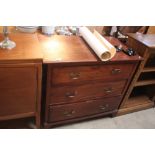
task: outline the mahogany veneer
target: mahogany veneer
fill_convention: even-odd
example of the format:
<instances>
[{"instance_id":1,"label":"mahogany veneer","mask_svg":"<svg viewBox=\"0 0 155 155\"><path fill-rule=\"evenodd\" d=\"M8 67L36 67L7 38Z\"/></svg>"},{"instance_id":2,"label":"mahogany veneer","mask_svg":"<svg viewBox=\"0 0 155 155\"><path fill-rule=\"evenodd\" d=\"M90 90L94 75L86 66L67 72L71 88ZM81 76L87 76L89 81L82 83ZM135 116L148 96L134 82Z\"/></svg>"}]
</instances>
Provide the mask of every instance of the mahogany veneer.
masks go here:
<instances>
[{"instance_id":1,"label":"mahogany veneer","mask_svg":"<svg viewBox=\"0 0 155 155\"><path fill-rule=\"evenodd\" d=\"M39 129L40 127L41 122L40 124L41 95L41 91L42 69L42 54L39 42L38 41L37 35L27 34L11 34L10 37L13 41L15 41L17 46L13 49L12 50L0 49L0 120L6 120L18 118L30 117L34 116L36 119L36 125ZM2 35L0 35L0 38L2 38Z\"/></svg>"},{"instance_id":2,"label":"mahogany veneer","mask_svg":"<svg viewBox=\"0 0 155 155\"><path fill-rule=\"evenodd\" d=\"M101 62L92 50L82 38L77 36L57 36L47 37L42 35L38 35L39 40L41 44L44 55L44 68L47 68L44 71L44 81L46 92L46 98L44 103L45 107L44 114L44 128L54 127L54 126L83 120L98 117L102 117L106 115L115 115L117 112L122 99L128 87L132 77L141 59L138 55L130 57L121 52L117 53L114 58L107 62ZM122 44L123 48L128 48L114 38L110 37L106 39L113 44L118 45Z\"/></svg>"}]
</instances>

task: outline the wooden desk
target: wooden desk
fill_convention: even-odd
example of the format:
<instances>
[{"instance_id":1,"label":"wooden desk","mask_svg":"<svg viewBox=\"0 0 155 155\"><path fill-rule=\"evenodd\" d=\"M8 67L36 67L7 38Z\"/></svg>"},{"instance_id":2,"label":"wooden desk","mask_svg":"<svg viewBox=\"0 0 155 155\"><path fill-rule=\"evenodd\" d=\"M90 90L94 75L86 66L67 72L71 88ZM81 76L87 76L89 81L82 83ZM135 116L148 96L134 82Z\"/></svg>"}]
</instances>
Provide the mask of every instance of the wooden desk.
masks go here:
<instances>
[{"instance_id":1,"label":"wooden desk","mask_svg":"<svg viewBox=\"0 0 155 155\"><path fill-rule=\"evenodd\" d=\"M17 46L14 49L10 50L0 49L0 120L5 120L19 118L35 116L36 118L36 125L39 129L40 127L40 119L41 97L41 90L42 68L42 53L39 42L38 41L37 35L23 34L11 34L10 37L13 41L15 41ZM2 35L0 35L0 40L2 40Z\"/></svg>"},{"instance_id":2,"label":"wooden desk","mask_svg":"<svg viewBox=\"0 0 155 155\"><path fill-rule=\"evenodd\" d=\"M75 36L57 36L47 37L42 35L38 35L39 40L42 46L42 50L44 54L43 58L44 68L44 77L43 82L45 85L46 96L44 100L44 114L44 124L45 128L51 127L64 124L83 120L98 117L102 117L106 115L116 115L119 106L122 100L127 89L138 64L141 59L138 55L130 57L121 52L116 54L114 58L107 62L103 62L99 60L92 50L86 43L82 38ZM110 37L111 38L107 38L112 44L117 45L121 44L118 40ZM127 47L123 45L124 48L128 48Z\"/></svg>"}]
</instances>

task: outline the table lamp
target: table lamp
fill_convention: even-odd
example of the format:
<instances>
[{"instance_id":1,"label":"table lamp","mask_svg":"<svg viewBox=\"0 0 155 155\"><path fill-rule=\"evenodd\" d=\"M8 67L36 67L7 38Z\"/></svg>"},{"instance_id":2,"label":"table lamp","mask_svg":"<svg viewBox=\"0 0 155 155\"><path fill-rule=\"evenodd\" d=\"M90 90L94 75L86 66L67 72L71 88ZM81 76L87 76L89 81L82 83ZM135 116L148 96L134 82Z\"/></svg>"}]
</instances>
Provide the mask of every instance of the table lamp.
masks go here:
<instances>
[{"instance_id":1,"label":"table lamp","mask_svg":"<svg viewBox=\"0 0 155 155\"><path fill-rule=\"evenodd\" d=\"M0 48L7 49L11 49L15 47L16 45L16 43L10 40L8 36L9 33L8 28L7 26L3 26L3 31L4 39L1 43L0 41Z\"/></svg>"}]
</instances>

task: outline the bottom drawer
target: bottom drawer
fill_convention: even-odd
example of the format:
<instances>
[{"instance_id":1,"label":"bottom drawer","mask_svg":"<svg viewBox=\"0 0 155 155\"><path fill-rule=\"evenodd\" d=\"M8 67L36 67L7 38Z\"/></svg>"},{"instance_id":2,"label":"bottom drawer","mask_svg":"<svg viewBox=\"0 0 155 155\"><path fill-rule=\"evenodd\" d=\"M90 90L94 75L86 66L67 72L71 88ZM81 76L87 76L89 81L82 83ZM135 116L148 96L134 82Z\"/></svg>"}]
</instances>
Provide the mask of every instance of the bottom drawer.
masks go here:
<instances>
[{"instance_id":1,"label":"bottom drawer","mask_svg":"<svg viewBox=\"0 0 155 155\"><path fill-rule=\"evenodd\" d=\"M82 102L75 103L73 104L61 105L51 106L49 107L48 122L52 122L64 120L74 118L79 117L96 114L105 112L114 110L118 108L121 98L122 97L112 97L114 98L109 98L97 100L93 100Z\"/></svg>"}]
</instances>

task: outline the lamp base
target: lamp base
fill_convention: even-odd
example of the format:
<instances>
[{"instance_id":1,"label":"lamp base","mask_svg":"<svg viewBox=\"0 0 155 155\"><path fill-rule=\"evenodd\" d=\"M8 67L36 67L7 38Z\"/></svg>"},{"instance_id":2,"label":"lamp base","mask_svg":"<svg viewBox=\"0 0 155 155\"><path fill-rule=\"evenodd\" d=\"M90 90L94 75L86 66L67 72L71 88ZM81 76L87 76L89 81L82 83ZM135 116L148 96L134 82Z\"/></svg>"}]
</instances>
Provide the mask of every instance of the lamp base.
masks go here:
<instances>
[{"instance_id":1,"label":"lamp base","mask_svg":"<svg viewBox=\"0 0 155 155\"><path fill-rule=\"evenodd\" d=\"M6 38L1 42L0 43L0 48L7 49L14 49L12 48L16 47L16 43L10 40L8 39L10 38Z\"/></svg>"}]
</instances>

